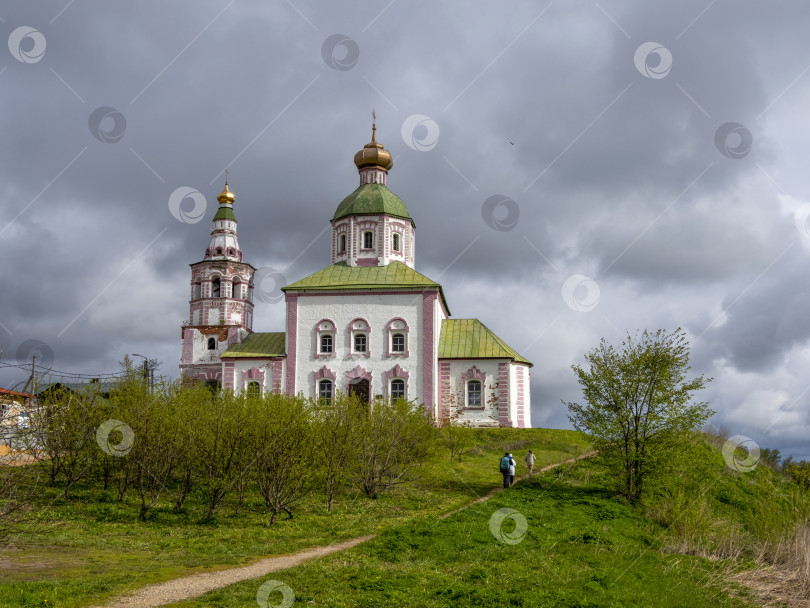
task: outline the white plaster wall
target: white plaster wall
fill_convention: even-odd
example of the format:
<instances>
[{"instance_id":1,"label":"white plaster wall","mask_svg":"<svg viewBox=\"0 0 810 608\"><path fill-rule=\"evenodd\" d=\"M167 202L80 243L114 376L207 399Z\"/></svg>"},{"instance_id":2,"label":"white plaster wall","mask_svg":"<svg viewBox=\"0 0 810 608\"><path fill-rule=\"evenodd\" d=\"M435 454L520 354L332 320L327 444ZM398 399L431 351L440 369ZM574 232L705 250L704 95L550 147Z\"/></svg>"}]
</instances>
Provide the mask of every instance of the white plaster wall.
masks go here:
<instances>
[{"instance_id":1,"label":"white plaster wall","mask_svg":"<svg viewBox=\"0 0 810 608\"><path fill-rule=\"evenodd\" d=\"M295 373L295 391L313 398L315 389L313 374L325 365L337 375L336 384L338 389L345 392L347 388L345 374L359 366L372 373L371 395L388 394L385 373L398 364L409 373L407 385L407 398L421 403L423 399L422 384L422 310L423 296L418 293L400 294L362 295L358 294L298 295L296 368ZM407 350L409 356L385 356L387 336L385 327L392 318L403 318L409 326ZM315 330L317 323L325 318L334 322L336 327L335 357L315 357L317 347ZM369 339L370 357L351 354L349 325L355 318L362 318L368 321L370 328Z\"/></svg>"},{"instance_id":2,"label":"white plaster wall","mask_svg":"<svg viewBox=\"0 0 810 608\"><path fill-rule=\"evenodd\" d=\"M221 354L226 350L228 346L227 341L219 341L217 335L208 335L202 334L199 330L193 329L193 350L192 363L196 364L201 363L219 363ZM217 338L217 349L208 351L207 344L209 337Z\"/></svg>"},{"instance_id":3,"label":"white plaster wall","mask_svg":"<svg viewBox=\"0 0 810 608\"><path fill-rule=\"evenodd\" d=\"M498 377L499 363L505 361L500 359L455 359L450 361L450 382L451 400L449 407L452 419L460 423L467 423L474 427L499 427L498 398ZM465 381L461 376L474 366L486 375L482 398L484 405L484 410L465 410Z\"/></svg>"}]
</instances>

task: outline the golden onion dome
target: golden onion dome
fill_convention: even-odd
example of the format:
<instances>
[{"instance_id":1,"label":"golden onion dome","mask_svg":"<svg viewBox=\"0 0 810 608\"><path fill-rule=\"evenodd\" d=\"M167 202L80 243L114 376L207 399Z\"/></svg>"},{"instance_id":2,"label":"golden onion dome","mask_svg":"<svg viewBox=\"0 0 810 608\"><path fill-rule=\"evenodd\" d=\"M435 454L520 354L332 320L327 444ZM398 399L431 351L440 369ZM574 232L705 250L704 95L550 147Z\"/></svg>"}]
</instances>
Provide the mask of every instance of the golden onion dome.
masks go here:
<instances>
[{"instance_id":1,"label":"golden onion dome","mask_svg":"<svg viewBox=\"0 0 810 608\"><path fill-rule=\"evenodd\" d=\"M358 169L371 166L378 166L386 170L390 170L393 165L393 160L390 153L380 144L376 140L376 124L373 124L372 140L354 155L354 162Z\"/></svg>"},{"instance_id":2,"label":"golden onion dome","mask_svg":"<svg viewBox=\"0 0 810 608\"><path fill-rule=\"evenodd\" d=\"M233 204L235 199L234 194L229 190L227 180L226 182L223 191L218 195L217 199L220 203L224 203Z\"/></svg>"}]
</instances>

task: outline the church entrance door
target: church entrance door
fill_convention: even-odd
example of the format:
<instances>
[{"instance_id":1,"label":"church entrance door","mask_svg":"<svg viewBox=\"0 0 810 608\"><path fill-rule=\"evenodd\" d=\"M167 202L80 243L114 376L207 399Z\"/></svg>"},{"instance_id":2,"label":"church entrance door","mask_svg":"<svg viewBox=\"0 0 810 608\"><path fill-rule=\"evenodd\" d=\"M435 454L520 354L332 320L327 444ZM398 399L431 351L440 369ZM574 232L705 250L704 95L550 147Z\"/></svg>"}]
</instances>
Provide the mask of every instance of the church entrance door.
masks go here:
<instances>
[{"instance_id":1,"label":"church entrance door","mask_svg":"<svg viewBox=\"0 0 810 608\"><path fill-rule=\"evenodd\" d=\"M349 395L356 395L358 399L361 403L369 403L369 398L370 392L369 381L366 379L362 379L349 384Z\"/></svg>"}]
</instances>

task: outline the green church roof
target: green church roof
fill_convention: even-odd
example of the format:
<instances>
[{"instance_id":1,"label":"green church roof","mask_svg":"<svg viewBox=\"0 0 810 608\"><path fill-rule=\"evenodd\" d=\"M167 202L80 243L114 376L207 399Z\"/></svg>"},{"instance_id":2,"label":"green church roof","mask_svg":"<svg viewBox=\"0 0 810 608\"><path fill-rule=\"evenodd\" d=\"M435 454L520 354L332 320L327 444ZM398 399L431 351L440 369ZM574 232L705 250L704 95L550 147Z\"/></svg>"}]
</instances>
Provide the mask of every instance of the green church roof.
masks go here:
<instances>
[{"instance_id":1,"label":"green church roof","mask_svg":"<svg viewBox=\"0 0 810 608\"><path fill-rule=\"evenodd\" d=\"M360 185L357 189L343 200L338 207L333 218L335 220L352 215L369 215L386 214L406 219L413 221L405 205L401 199L382 184L370 183Z\"/></svg>"},{"instance_id":2,"label":"green church roof","mask_svg":"<svg viewBox=\"0 0 810 608\"><path fill-rule=\"evenodd\" d=\"M247 336L244 341L238 344L232 344L222 353L221 357L239 358L246 357L267 357L284 356L286 353L285 336L285 332L270 332L268 333L252 333Z\"/></svg>"},{"instance_id":3,"label":"green church roof","mask_svg":"<svg viewBox=\"0 0 810 608\"><path fill-rule=\"evenodd\" d=\"M299 291L315 290L320 291L419 289L434 288L438 289L446 310L447 305L440 285L399 261L393 261L384 266L352 267L342 262L330 266L283 288L282 291L294 290Z\"/></svg>"},{"instance_id":4,"label":"green church roof","mask_svg":"<svg viewBox=\"0 0 810 608\"><path fill-rule=\"evenodd\" d=\"M233 209L229 206L219 206L218 210L213 219L216 220L229 220L236 221L236 217Z\"/></svg>"},{"instance_id":5,"label":"green church roof","mask_svg":"<svg viewBox=\"0 0 810 608\"><path fill-rule=\"evenodd\" d=\"M469 359L484 358L509 359L532 366L532 363L520 355L497 336L477 319L443 319L442 324L438 352L438 359Z\"/></svg>"}]
</instances>

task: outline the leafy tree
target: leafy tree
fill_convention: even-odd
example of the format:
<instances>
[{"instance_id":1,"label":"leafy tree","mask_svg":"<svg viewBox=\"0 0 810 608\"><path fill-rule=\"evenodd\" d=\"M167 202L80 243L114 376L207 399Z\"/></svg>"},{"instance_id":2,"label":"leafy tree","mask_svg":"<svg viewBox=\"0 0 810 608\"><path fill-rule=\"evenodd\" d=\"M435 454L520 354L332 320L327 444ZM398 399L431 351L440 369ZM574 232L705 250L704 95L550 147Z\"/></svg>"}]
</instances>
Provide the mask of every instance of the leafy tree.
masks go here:
<instances>
[{"instance_id":1,"label":"leafy tree","mask_svg":"<svg viewBox=\"0 0 810 608\"><path fill-rule=\"evenodd\" d=\"M331 512L333 502L339 490L346 483L349 473L349 468L356 459L359 440L358 424L367 413L368 408L360 403L357 398L339 392L329 405L314 403L315 441L315 452L317 459L317 470L323 483L327 501L327 511Z\"/></svg>"},{"instance_id":2,"label":"leafy tree","mask_svg":"<svg viewBox=\"0 0 810 608\"><path fill-rule=\"evenodd\" d=\"M369 413L358 420L360 441L356 465L356 476L360 486L369 498L377 498L378 494L402 482L413 468L424 461L427 457L434 439L434 430L430 420L425 415L421 405L399 399L390 404L376 400Z\"/></svg>"},{"instance_id":3,"label":"leafy tree","mask_svg":"<svg viewBox=\"0 0 810 608\"><path fill-rule=\"evenodd\" d=\"M246 439L250 431L249 424L254 423L248 417L248 411L245 398L230 391L223 391L215 396L211 396L205 406L198 404L192 440L194 451L207 502L206 520L211 520L220 503L235 484L241 472L238 465L243 456L242 452L248 447Z\"/></svg>"},{"instance_id":4,"label":"leafy tree","mask_svg":"<svg viewBox=\"0 0 810 608\"><path fill-rule=\"evenodd\" d=\"M253 411L252 422L258 430L254 447L256 474L259 487L267 506L272 512L270 523L274 523L282 510L292 519L294 506L309 493L313 486L314 469L313 464L314 433L311 421L312 412L311 403L299 396L290 396L272 393L265 396L262 400L254 399L253 403L260 405L259 411Z\"/></svg>"},{"instance_id":5,"label":"leafy tree","mask_svg":"<svg viewBox=\"0 0 810 608\"><path fill-rule=\"evenodd\" d=\"M778 471L780 467L781 456L779 449L762 448L760 452L759 460L773 470Z\"/></svg>"},{"instance_id":6,"label":"leafy tree","mask_svg":"<svg viewBox=\"0 0 810 608\"><path fill-rule=\"evenodd\" d=\"M468 425L452 419L448 418L440 423L439 432L439 437L449 451L450 460L458 459L460 462L462 452L468 448L472 443L474 439L474 435L473 431Z\"/></svg>"},{"instance_id":7,"label":"leafy tree","mask_svg":"<svg viewBox=\"0 0 810 608\"><path fill-rule=\"evenodd\" d=\"M704 388L710 380L701 376L687 380L689 348L685 333L680 328L670 333L660 330L626 337L619 349L602 340L600 345L586 354L587 367L577 365L571 366L582 388L585 404L567 403L570 419L576 429L590 434L595 448L607 471L615 473L620 491L631 500L641 500L647 478L658 476L682 464L699 430L713 413L706 403L690 403L692 393Z\"/></svg>"}]
</instances>

